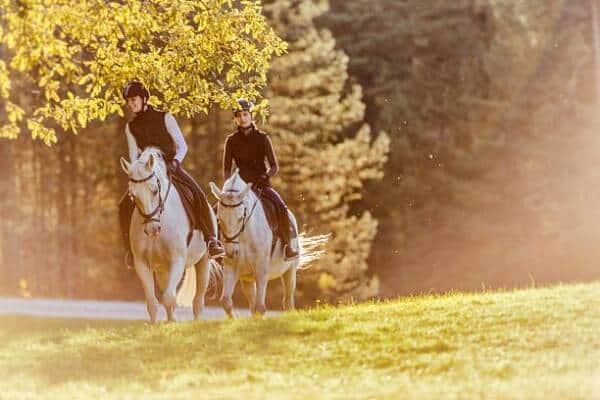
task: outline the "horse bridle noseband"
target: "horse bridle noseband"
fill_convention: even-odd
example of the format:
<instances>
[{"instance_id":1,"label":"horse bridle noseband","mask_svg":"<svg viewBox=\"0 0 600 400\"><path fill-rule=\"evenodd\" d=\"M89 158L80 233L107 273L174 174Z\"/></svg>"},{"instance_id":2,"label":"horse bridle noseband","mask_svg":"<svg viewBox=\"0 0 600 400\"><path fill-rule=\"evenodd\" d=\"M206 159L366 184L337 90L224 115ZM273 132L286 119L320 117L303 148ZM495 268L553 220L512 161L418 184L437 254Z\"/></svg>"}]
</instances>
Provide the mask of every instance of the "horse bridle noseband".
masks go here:
<instances>
[{"instance_id":1,"label":"horse bridle noseband","mask_svg":"<svg viewBox=\"0 0 600 400\"><path fill-rule=\"evenodd\" d=\"M129 178L129 181L133 183L142 183L146 182L156 176L156 178L158 189L159 202L155 209L151 213L146 214L141 210L135 197L129 190L129 195L134 204L135 207L144 219L144 224L152 222L160 223L160 217L163 213L165 204L171 189L172 183L170 176L168 178L168 185L166 194L163 200L161 193L162 193L160 181L156 175L155 170L150 175L144 178L140 179Z\"/></svg>"},{"instance_id":2,"label":"horse bridle noseband","mask_svg":"<svg viewBox=\"0 0 600 400\"><path fill-rule=\"evenodd\" d=\"M239 240L237 240L244 231L247 223L250 219L255 209L257 204L260 200L260 196L263 192L261 190L256 200L249 215L247 217L247 207L245 204L245 198L241 201L235 204L228 204L219 199L219 204L226 208L236 208L244 204L244 211L242 219L242 224L240 228L236 234L230 237L226 234L224 230L220 224L220 220L218 220L218 224L220 229L220 232L224 239L224 243L230 243L239 244ZM229 190L229 192L239 192L236 190Z\"/></svg>"}]
</instances>

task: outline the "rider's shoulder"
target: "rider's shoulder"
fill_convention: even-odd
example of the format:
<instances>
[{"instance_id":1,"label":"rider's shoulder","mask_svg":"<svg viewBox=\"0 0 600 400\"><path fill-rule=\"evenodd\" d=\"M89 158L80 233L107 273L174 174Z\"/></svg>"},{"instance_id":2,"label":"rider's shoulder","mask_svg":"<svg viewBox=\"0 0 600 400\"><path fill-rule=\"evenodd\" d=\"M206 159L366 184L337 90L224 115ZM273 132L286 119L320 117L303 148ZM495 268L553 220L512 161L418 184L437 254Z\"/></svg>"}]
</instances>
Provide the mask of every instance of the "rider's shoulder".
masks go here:
<instances>
[{"instance_id":1,"label":"rider's shoulder","mask_svg":"<svg viewBox=\"0 0 600 400\"><path fill-rule=\"evenodd\" d=\"M263 130L256 128L255 131L262 137L266 138L270 138L271 136L271 134Z\"/></svg>"},{"instance_id":2,"label":"rider's shoulder","mask_svg":"<svg viewBox=\"0 0 600 400\"><path fill-rule=\"evenodd\" d=\"M230 140L237 136L238 131L237 130L231 133L226 136L226 140Z\"/></svg>"}]
</instances>

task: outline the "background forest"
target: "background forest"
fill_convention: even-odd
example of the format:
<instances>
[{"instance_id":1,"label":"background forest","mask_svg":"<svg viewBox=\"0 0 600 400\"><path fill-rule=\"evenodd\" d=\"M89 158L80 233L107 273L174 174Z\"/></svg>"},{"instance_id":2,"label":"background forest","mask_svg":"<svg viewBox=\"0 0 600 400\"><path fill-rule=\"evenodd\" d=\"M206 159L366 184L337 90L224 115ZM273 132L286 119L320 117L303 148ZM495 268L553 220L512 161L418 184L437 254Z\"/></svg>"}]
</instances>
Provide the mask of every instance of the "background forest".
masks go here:
<instances>
[{"instance_id":1,"label":"background forest","mask_svg":"<svg viewBox=\"0 0 600 400\"><path fill-rule=\"evenodd\" d=\"M333 233L325 257L298 276L299 304L346 301L433 291L470 290L600 278L600 198L600 145L598 116L600 53L596 0L456 0L264 0L260 13L287 47L258 28L261 17L249 14L247 21L273 55L250 67L258 78L247 79L247 71L231 78L231 82L259 82L262 68L269 65L264 88L259 84L243 89L269 100L268 111L258 124L271 133L282 169L273 183L297 215L303 230L311 234ZM24 1L1 0L0 17L0 128L0 192L0 295L113 299L142 299L142 291L134 272L125 269L118 228L117 203L127 186L117 160L126 153L124 126L129 116L111 108L103 122L87 116L75 134L69 129L56 129L56 140L40 127L16 125L11 101L27 111L45 103L36 79L44 71L23 67L20 50L34 57L35 49L49 49L50 43L36 43L34 33L35 11ZM150 91L173 108L190 148L184 164L206 191L211 180L221 184L221 158L225 136L235 128L225 101L199 101L207 110L176 102L177 94L171 93L172 81L153 80ZM74 23L64 18L50 34L57 38ZM19 40L11 40L8 33L20 26ZM207 88L217 78L207 73ZM231 24L228 29L234 33L244 29ZM40 50L42 59L52 51ZM10 97L5 83L12 83Z\"/></svg>"}]
</instances>

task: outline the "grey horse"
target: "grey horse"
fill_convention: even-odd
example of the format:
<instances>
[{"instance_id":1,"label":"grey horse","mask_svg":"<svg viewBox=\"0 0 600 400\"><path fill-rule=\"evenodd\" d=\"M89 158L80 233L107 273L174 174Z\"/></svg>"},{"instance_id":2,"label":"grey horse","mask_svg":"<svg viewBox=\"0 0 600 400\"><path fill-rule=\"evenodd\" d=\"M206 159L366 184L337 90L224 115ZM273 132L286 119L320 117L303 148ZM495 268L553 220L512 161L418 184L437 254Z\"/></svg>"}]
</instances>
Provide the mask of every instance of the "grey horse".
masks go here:
<instances>
[{"instance_id":1,"label":"grey horse","mask_svg":"<svg viewBox=\"0 0 600 400\"><path fill-rule=\"evenodd\" d=\"M169 321L174 321L174 309L182 294L177 289L186 273L182 287L195 292L192 303L195 318L199 319L204 307L205 297L211 276L217 276L221 266L209 259L205 241L200 230L194 230L189 246L187 242L190 224L180 197L168 176L166 164L160 150L152 147L144 150L138 159L131 163L121 157L121 167L129 175L129 194L135 202L135 210L131 220L130 237L135 269L140 279L145 293L147 309L152 323L156 323L159 301L164 305Z\"/></svg>"}]
</instances>

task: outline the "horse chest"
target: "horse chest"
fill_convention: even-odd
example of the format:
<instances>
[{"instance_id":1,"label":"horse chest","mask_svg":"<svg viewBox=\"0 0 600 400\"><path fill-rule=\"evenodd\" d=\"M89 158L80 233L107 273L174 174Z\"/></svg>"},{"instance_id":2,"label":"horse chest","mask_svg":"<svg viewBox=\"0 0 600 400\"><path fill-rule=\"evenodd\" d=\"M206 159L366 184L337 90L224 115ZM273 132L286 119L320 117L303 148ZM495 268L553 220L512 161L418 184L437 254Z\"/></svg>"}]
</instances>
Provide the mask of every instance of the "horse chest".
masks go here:
<instances>
[{"instance_id":1,"label":"horse chest","mask_svg":"<svg viewBox=\"0 0 600 400\"><path fill-rule=\"evenodd\" d=\"M138 249L139 254L148 264L151 269L160 269L168 266L172 261L174 253L172 247L171 249L172 244L168 243L168 241L159 238L152 240L148 240L141 244Z\"/></svg>"},{"instance_id":2,"label":"horse chest","mask_svg":"<svg viewBox=\"0 0 600 400\"><path fill-rule=\"evenodd\" d=\"M257 269L257 265L256 260L249 255L241 253L233 260L232 265L240 276L244 276L255 275Z\"/></svg>"}]
</instances>

